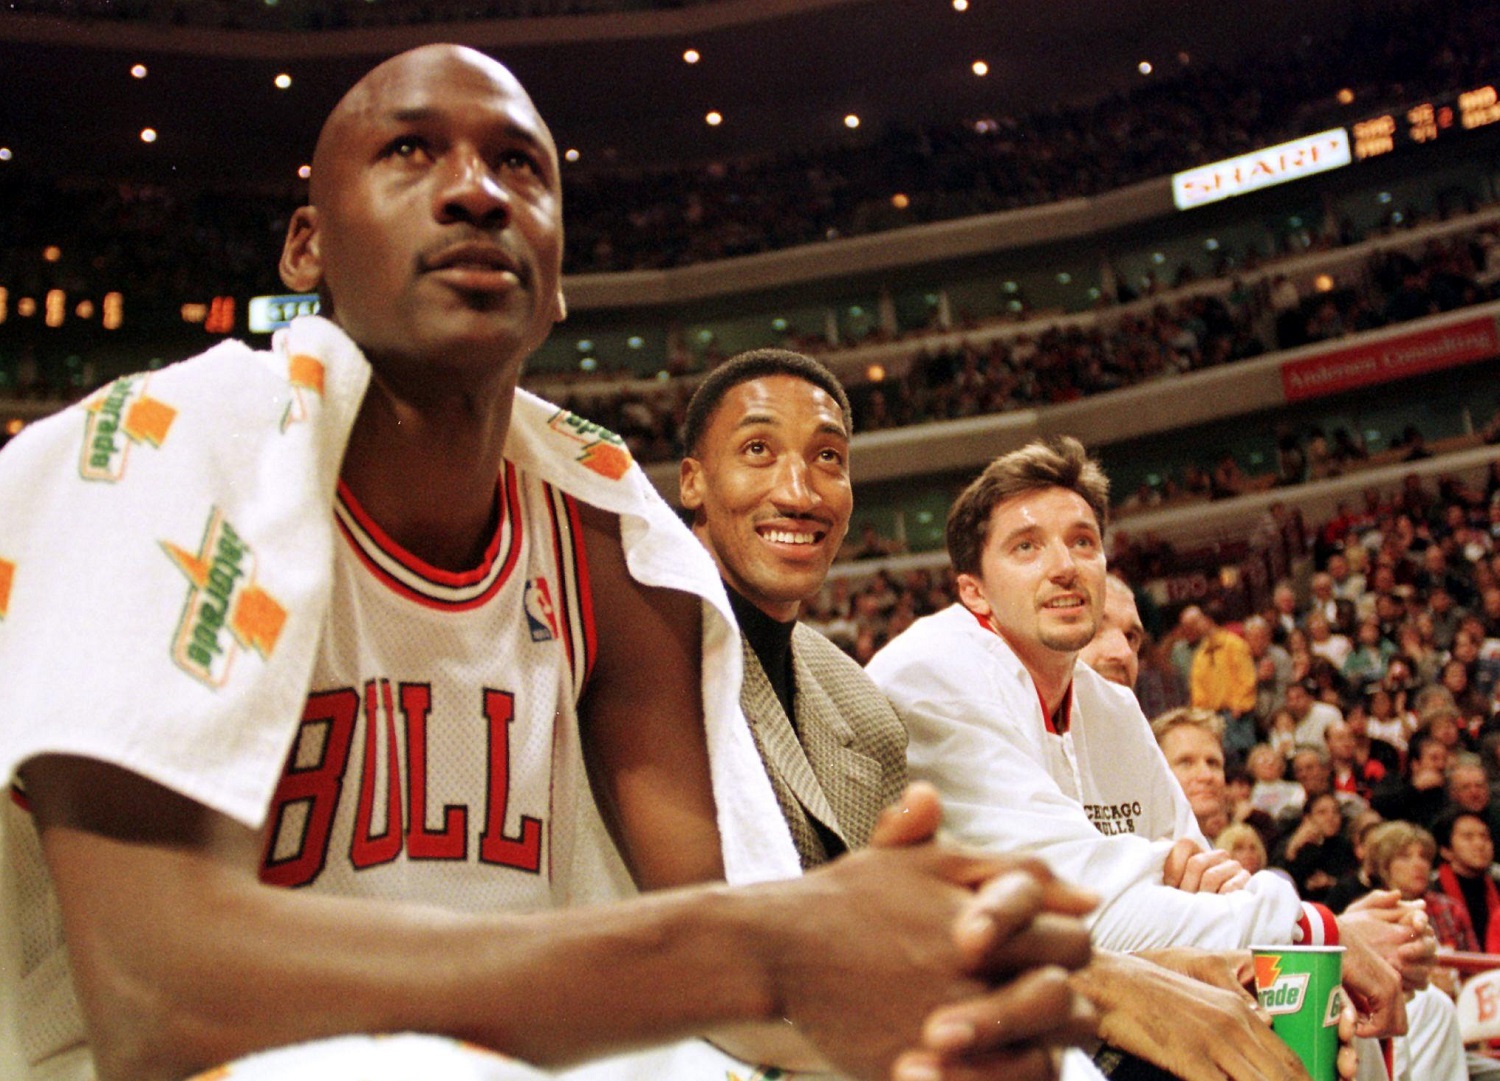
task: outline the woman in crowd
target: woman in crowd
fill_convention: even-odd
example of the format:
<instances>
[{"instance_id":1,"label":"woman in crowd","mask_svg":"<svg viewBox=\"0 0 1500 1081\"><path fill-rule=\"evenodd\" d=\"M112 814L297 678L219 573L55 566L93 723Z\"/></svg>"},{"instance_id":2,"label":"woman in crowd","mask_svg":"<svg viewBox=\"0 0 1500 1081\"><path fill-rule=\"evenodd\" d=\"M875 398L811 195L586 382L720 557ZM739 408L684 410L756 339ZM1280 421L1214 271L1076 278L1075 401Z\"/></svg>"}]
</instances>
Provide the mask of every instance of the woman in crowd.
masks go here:
<instances>
[{"instance_id":1,"label":"woman in crowd","mask_svg":"<svg viewBox=\"0 0 1500 1081\"><path fill-rule=\"evenodd\" d=\"M1227 853L1247 871L1253 874L1266 869L1268 861L1267 851L1257 831L1247 823L1236 822L1223 829L1214 840L1214 847Z\"/></svg>"},{"instance_id":2,"label":"woman in crowd","mask_svg":"<svg viewBox=\"0 0 1500 1081\"><path fill-rule=\"evenodd\" d=\"M1280 863L1291 875L1304 900L1321 901L1339 878L1353 869L1357 864L1352 847L1344 835L1344 820L1337 796L1330 792L1311 797L1305 805L1301 820L1287 840Z\"/></svg>"},{"instance_id":3,"label":"woman in crowd","mask_svg":"<svg viewBox=\"0 0 1500 1081\"><path fill-rule=\"evenodd\" d=\"M1406 821L1391 821L1378 826L1368 834L1364 863L1366 876L1374 887L1397 890L1405 901L1423 901L1430 922L1441 946L1458 951L1477 952L1479 948L1468 912L1461 903L1430 887L1437 843L1427 830ZM1458 981L1455 972L1438 968L1433 974L1434 981L1452 996L1456 994Z\"/></svg>"}]
</instances>

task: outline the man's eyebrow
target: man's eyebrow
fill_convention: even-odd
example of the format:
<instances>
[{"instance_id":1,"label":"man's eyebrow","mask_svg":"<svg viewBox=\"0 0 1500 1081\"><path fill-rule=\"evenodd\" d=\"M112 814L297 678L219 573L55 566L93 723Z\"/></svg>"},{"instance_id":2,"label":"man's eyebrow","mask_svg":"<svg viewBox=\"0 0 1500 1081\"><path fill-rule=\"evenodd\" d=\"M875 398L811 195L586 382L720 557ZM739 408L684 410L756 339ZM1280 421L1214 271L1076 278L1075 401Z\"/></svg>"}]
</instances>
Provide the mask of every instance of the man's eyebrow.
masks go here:
<instances>
[{"instance_id":1,"label":"man's eyebrow","mask_svg":"<svg viewBox=\"0 0 1500 1081\"><path fill-rule=\"evenodd\" d=\"M439 111L431 107L419 106L392 109L385 118L399 122L410 123L425 121L439 114Z\"/></svg>"},{"instance_id":2,"label":"man's eyebrow","mask_svg":"<svg viewBox=\"0 0 1500 1081\"><path fill-rule=\"evenodd\" d=\"M1026 535L1037 533L1040 527L1035 523L1030 523L1014 528L1000 537L1000 543L1007 544Z\"/></svg>"},{"instance_id":3,"label":"man's eyebrow","mask_svg":"<svg viewBox=\"0 0 1500 1081\"><path fill-rule=\"evenodd\" d=\"M741 417L734 426L736 431L757 426L776 426L778 418L768 413L760 412L750 412ZM819 424L818 433L833 435L848 442L849 437L847 431L842 425L829 421Z\"/></svg>"},{"instance_id":4,"label":"man's eyebrow","mask_svg":"<svg viewBox=\"0 0 1500 1081\"><path fill-rule=\"evenodd\" d=\"M768 413L760 412L750 412L741 417L735 424L736 430L763 425L771 425L775 424L775 418Z\"/></svg>"},{"instance_id":5,"label":"man's eyebrow","mask_svg":"<svg viewBox=\"0 0 1500 1081\"><path fill-rule=\"evenodd\" d=\"M436 106L421 105L394 108L385 115L385 119L397 123L417 124L443 117L449 110ZM540 132L508 117L501 124L502 131L506 137L518 140L540 150L545 144Z\"/></svg>"}]
</instances>

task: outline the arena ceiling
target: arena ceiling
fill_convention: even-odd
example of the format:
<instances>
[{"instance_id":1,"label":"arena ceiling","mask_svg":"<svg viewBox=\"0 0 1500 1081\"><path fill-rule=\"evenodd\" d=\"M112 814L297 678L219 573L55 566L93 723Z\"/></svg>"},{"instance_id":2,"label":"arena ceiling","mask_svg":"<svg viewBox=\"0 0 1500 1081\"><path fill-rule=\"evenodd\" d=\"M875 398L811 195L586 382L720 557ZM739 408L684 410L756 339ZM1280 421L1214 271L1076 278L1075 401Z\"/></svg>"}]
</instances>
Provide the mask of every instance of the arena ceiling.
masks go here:
<instances>
[{"instance_id":1,"label":"arena ceiling","mask_svg":"<svg viewBox=\"0 0 1500 1081\"><path fill-rule=\"evenodd\" d=\"M33 168L52 174L178 178L284 190L310 152L319 121L345 87L377 59L426 40L458 40L481 47L509 63L530 89L562 146L578 149L580 165L695 160L859 138L886 125L1020 115L1048 106L1090 100L1170 72L1182 62L1199 65L1292 47L1302 34L1339 25L1373 5L1355 0L1240 0L1229 4L1196 0L970 0L962 13L948 0L721 0L654 12L293 33L179 28L116 20L82 20L0 11L0 148L10 151L0 168ZM858 115L861 130L851 134L843 118ZM285 91L272 85L279 73L292 77ZM710 110L723 114L718 128L704 122ZM154 144L140 141L147 126L158 132ZM683 62L687 48L702 55L696 65ZM989 65L983 78L971 69L976 59ZM1153 76L1139 73L1142 60L1155 65ZM146 78L130 77L136 64L146 65Z\"/></svg>"}]
</instances>

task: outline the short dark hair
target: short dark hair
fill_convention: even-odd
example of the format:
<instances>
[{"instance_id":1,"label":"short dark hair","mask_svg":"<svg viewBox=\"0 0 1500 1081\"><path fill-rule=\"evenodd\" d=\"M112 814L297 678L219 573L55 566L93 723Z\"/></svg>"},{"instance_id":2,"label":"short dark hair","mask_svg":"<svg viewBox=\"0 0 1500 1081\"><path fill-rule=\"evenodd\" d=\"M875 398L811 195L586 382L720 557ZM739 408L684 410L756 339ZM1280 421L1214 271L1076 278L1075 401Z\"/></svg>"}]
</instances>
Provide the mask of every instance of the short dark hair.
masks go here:
<instances>
[{"instance_id":1,"label":"short dark hair","mask_svg":"<svg viewBox=\"0 0 1500 1081\"><path fill-rule=\"evenodd\" d=\"M825 391L836 401L840 409L847 434L853 434L852 412L846 392L832 372L817 360L794 351L765 347L741 353L727 360L702 381L689 401L684 418L682 434L683 452L690 457L697 454L705 430L723 398L734 387L755 379L776 375L787 375L799 378Z\"/></svg>"},{"instance_id":2,"label":"short dark hair","mask_svg":"<svg viewBox=\"0 0 1500 1081\"><path fill-rule=\"evenodd\" d=\"M1409 775L1410 768L1421 756L1423 750L1427 744L1437 742L1437 738L1431 729L1427 727L1419 727L1408 739L1406 762Z\"/></svg>"},{"instance_id":3,"label":"short dark hair","mask_svg":"<svg viewBox=\"0 0 1500 1081\"><path fill-rule=\"evenodd\" d=\"M1057 486L1077 493L1088 503L1102 535L1107 525L1109 480L1096 460L1089 457L1082 443L1070 436L1062 435L1039 440L994 459L954 502L946 522L946 542L954 573L979 574L981 554L987 539L990 517L995 507L1014 495Z\"/></svg>"},{"instance_id":4,"label":"short dark hair","mask_svg":"<svg viewBox=\"0 0 1500 1081\"><path fill-rule=\"evenodd\" d=\"M1490 824L1483 813L1462 807L1449 807L1433 823L1432 832L1439 848L1447 848L1451 846L1452 833L1458 821L1466 817L1476 819L1488 828Z\"/></svg>"}]
</instances>

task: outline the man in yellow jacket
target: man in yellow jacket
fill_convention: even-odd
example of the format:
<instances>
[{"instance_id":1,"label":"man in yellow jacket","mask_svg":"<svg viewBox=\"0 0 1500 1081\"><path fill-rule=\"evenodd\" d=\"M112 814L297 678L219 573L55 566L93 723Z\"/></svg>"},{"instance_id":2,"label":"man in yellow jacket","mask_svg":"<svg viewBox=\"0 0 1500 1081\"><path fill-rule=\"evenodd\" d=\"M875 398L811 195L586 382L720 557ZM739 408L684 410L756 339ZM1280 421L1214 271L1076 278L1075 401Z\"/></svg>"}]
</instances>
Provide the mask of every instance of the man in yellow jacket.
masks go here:
<instances>
[{"instance_id":1,"label":"man in yellow jacket","mask_svg":"<svg viewBox=\"0 0 1500 1081\"><path fill-rule=\"evenodd\" d=\"M1256 701L1256 670L1249 644L1237 634L1220 626L1198 606L1189 606L1180 615L1180 626L1187 640L1196 644L1190 671L1190 698L1192 707L1213 710L1224 716L1226 727L1224 742L1226 757L1231 763L1241 761L1257 740L1254 713Z\"/></svg>"}]
</instances>

